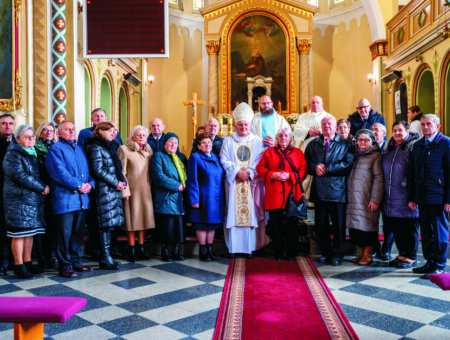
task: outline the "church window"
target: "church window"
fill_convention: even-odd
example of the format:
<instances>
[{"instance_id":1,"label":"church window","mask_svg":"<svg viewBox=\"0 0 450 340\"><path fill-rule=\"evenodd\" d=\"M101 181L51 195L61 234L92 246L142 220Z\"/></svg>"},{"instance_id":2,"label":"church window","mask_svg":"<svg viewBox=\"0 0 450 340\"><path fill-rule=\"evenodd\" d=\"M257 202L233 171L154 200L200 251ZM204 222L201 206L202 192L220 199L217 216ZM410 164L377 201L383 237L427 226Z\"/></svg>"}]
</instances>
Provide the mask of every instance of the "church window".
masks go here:
<instances>
[{"instance_id":1,"label":"church window","mask_svg":"<svg viewBox=\"0 0 450 340\"><path fill-rule=\"evenodd\" d=\"M193 10L201 10L199 9L203 8L204 4L204 0L193 0Z\"/></svg>"}]
</instances>

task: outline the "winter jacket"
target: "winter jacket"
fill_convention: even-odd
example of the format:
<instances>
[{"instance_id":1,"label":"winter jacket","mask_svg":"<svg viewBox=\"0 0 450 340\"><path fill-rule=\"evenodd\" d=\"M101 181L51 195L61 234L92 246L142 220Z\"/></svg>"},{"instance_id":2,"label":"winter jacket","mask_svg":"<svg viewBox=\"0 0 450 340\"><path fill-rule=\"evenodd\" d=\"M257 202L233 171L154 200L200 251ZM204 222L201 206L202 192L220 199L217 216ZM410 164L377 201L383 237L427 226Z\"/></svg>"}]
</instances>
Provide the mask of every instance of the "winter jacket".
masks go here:
<instances>
[{"instance_id":1,"label":"winter jacket","mask_svg":"<svg viewBox=\"0 0 450 340\"><path fill-rule=\"evenodd\" d=\"M90 177L88 163L84 151L75 142L66 141L61 139L53 145L49 151L45 161L45 165L50 179L52 205L54 214L60 214L89 209L89 195L79 192L79 189L83 183L88 183L95 188L95 181Z\"/></svg>"},{"instance_id":2,"label":"winter jacket","mask_svg":"<svg viewBox=\"0 0 450 340\"><path fill-rule=\"evenodd\" d=\"M450 138L439 132L431 143L426 142L425 136L415 142L410 157L409 190L409 201L421 204L428 204L437 205L450 204Z\"/></svg>"},{"instance_id":3,"label":"winter jacket","mask_svg":"<svg viewBox=\"0 0 450 340\"><path fill-rule=\"evenodd\" d=\"M224 222L224 207L225 203L224 186L225 173L217 156L212 152L210 157L203 152L199 151L192 154L188 161L187 176L187 191L190 209L190 220L194 223L207 224L218 224ZM199 203L199 208L193 208L191 207Z\"/></svg>"},{"instance_id":4,"label":"winter jacket","mask_svg":"<svg viewBox=\"0 0 450 340\"><path fill-rule=\"evenodd\" d=\"M408 172L410 151L411 151L413 144L416 140L413 135L409 135L403 143L398 146L392 138L389 142L387 149L382 155L382 163L385 182L384 183L384 191L383 212L385 216L403 218L418 218L418 209L411 210L408 206Z\"/></svg>"},{"instance_id":5,"label":"winter jacket","mask_svg":"<svg viewBox=\"0 0 450 340\"><path fill-rule=\"evenodd\" d=\"M183 198L183 193L178 190L178 189L181 184L177 170L170 155L164 151L156 152L152 160L151 172L154 208L155 212L160 214L179 215L184 215Z\"/></svg>"},{"instance_id":6,"label":"winter jacket","mask_svg":"<svg viewBox=\"0 0 450 340\"><path fill-rule=\"evenodd\" d=\"M30 155L18 144L13 144L8 150L3 161L4 183L3 192L5 221L7 227L15 227L35 229L36 228L45 228L44 211L44 197L41 193L45 190L45 185L40 176L39 165L37 157Z\"/></svg>"},{"instance_id":7,"label":"winter jacket","mask_svg":"<svg viewBox=\"0 0 450 340\"><path fill-rule=\"evenodd\" d=\"M7 151L7 150L11 143L14 144L16 143L14 136L11 136L11 140L8 140L2 136L0 136L0 230L3 228L5 223L4 218L3 209L3 185L4 179L2 163Z\"/></svg>"},{"instance_id":8,"label":"winter jacket","mask_svg":"<svg viewBox=\"0 0 450 340\"><path fill-rule=\"evenodd\" d=\"M294 189L293 194L296 201L300 200L303 194L301 184L306 175L307 167L304 155L302 151L296 147L292 147L286 150L285 156L283 156L282 151L277 147L269 147L263 154L257 166L256 170L263 180L265 185L264 206L266 210L284 209L290 192ZM271 178L274 173L279 171L288 172L290 178L286 181L275 180ZM293 169L285 157L289 158L295 168Z\"/></svg>"},{"instance_id":9,"label":"winter jacket","mask_svg":"<svg viewBox=\"0 0 450 340\"><path fill-rule=\"evenodd\" d=\"M367 119L362 119L360 115L357 111L351 114L348 119L350 121L351 125L350 134L352 135L356 135L356 132L361 129L368 129L370 130L373 124L378 123L382 123L380 124L385 125L385 121L382 115L379 113L373 110L371 110Z\"/></svg>"},{"instance_id":10,"label":"winter jacket","mask_svg":"<svg viewBox=\"0 0 450 340\"><path fill-rule=\"evenodd\" d=\"M89 162L91 176L96 180L96 188L94 193L96 204L97 220L99 228L104 229L122 226L125 221L122 197L122 192L116 189L119 182L125 182L126 180L123 175L120 161L118 157L115 153L115 147L112 142L108 142L96 138L92 138L86 142L86 149Z\"/></svg>"},{"instance_id":11,"label":"winter jacket","mask_svg":"<svg viewBox=\"0 0 450 340\"><path fill-rule=\"evenodd\" d=\"M378 147L374 147L365 153L361 154L356 154L352 169L348 179L348 201L346 211L346 222L348 228L371 232L378 231L379 221L379 209L372 213L367 207L370 201L381 205L383 196L384 184L383 172L381 164L381 155Z\"/></svg>"},{"instance_id":12,"label":"winter jacket","mask_svg":"<svg viewBox=\"0 0 450 340\"><path fill-rule=\"evenodd\" d=\"M343 140L338 134L331 142L325 158L324 145L324 137L321 136L311 141L308 145L305 152L306 160L308 168L308 174L313 176L310 200L314 202L319 201L342 203L346 203L346 178L352 169L353 155L351 151L352 147L350 142ZM316 176L316 166L322 162L326 167L326 174L322 176Z\"/></svg>"}]
</instances>

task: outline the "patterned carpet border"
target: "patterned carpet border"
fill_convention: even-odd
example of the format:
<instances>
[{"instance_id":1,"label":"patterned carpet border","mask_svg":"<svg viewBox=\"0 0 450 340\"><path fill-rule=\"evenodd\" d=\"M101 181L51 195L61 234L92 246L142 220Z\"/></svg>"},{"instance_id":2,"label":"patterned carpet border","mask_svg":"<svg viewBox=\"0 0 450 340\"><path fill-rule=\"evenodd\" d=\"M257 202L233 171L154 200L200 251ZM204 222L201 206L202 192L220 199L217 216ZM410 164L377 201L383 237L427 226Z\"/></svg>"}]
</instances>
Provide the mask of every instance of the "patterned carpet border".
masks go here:
<instances>
[{"instance_id":1,"label":"patterned carpet border","mask_svg":"<svg viewBox=\"0 0 450 340\"><path fill-rule=\"evenodd\" d=\"M297 257L296 261L300 271L304 278L331 339L342 340L357 340L358 338L353 328L317 269L313 261L308 257ZM242 332L246 262L246 259L235 259L230 262L224 286L213 339L214 340L240 340Z\"/></svg>"},{"instance_id":2,"label":"patterned carpet border","mask_svg":"<svg viewBox=\"0 0 450 340\"><path fill-rule=\"evenodd\" d=\"M311 258L307 257L297 257L296 260L300 270L305 279L311 294L321 315L323 321L327 329L331 339L342 340L355 340L359 339L343 311L335 299L331 291L326 284Z\"/></svg>"}]
</instances>

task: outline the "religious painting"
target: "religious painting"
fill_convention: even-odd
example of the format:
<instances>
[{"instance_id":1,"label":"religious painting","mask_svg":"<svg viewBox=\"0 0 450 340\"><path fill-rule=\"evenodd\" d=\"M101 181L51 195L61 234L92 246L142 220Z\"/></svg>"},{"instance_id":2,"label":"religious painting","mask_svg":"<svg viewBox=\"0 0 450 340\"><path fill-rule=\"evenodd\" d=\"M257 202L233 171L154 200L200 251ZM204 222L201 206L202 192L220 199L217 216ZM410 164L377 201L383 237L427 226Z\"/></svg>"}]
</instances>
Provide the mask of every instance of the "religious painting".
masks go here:
<instances>
[{"instance_id":1,"label":"religious painting","mask_svg":"<svg viewBox=\"0 0 450 340\"><path fill-rule=\"evenodd\" d=\"M231 33L230 46L231 76L231 86L230 107L233 108L240 102L248 102L250 97L252 102L250 105L257 109L257 101L259 97L270 92L275 107L277 108L280 102L283 109L286 109L286 75L286 37L284 32L277 22L265 15L252 15L244 18L236 24ZM259 86L253 88L251 94L248 93L247 78L260 76L272 79L268 87Z\"/></svg>"},{"instance_id":2,"label":"religious painting","mask_svg":"<svg viewBox=\"0 0 450 340\"><path fill-rule=\"evenodd\" d=\"M0 3L0 111L12 111L20 106L20 79L17 79L18 75L18 65L17 44L19 40L18 29L18 15L15 15L16 5L16 1L12 0L2 0Z\"/></svg>"}]
</instances>

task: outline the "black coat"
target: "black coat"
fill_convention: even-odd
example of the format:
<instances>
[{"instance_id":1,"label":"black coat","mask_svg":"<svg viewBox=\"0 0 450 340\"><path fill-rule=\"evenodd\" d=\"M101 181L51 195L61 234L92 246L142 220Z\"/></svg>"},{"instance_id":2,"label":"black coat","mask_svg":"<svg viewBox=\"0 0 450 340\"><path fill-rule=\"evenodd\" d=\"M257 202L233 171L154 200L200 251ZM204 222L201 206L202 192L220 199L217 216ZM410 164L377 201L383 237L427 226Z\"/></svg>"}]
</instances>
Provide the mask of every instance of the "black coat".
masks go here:
<instances>
[{"instance_id":1,"label":"black coat","mask_svg":"<svg viewBox=\"0 0 450 340\"><path fill-rule=\"evenodd\" d=\"M353 161L353 155L351 151L352 146L350 142L342 140L340 136L336 135L334 139L330 144L326 157L324 151L324 137L321 136L311 141L307 147L305 153L308 169L308 174L313 176L310 198L312 202L321 201L342 203L346 203L346 176L351 172ZM325 176L316 176L316 166L321 163L325 164L327 170Z\"/></svg>"},{"instance_id":2,"label":"black coat","mask_svg":"<svg viewBox=\"0 0 450 340\"><path fill-rule=\"evenodd\" d=\"M368 129L370 130L373 124L378 123L382 123L380 124L385 125L385 121L382 115L379 113L373 110L371 110L367 119L363 120L360 115L357 111L351 114L348 119L351 125L350 134L352 135L356 135L356 132L361 129Z\"/></svg>"},{"instance_id":3,"label":"black coat","mask_svg":"<svg viewBox=\"0 0 450 340\"><path fill-rule=\"evenodd\" d=\"M125 181L117 155L113 154L114 146L109 143L93 138L87 142L87 152L90 169L90 173L96 182L96 186L94 195L97 209L97 219L99 228L104 229L123 226L124 222L124 214L122 198L122 193L116 189L119 181Z\"/></svg>"},{"instance_id":4,"label":"black coat","mask_svg":"<svg viewBox=\"0 0 450 340\"><path fill-rule=\"evenodd\" d=\"M45 184L41 179L39 165L37 158L26 153L20 145L14 144L8 150L3 161L4 183L3 191L4 207L6 226L11 227L17 227L29 229L41 228L45 228L44 211L44 197L42 194L45 188Z\"/></svg>"},{"instance_id":5,"label":"black coat","mask_svg":"<svg viewBox=\"0 0 450 340\"><path fill-rule=\"evenodd\" d=\"M414 144L410 157L410 161L408 181L409 194L408 197L410 201L422 204L430 204L437 205L450 204L450 138L438 132L432 143L427 145L424 136Z\"/></svg>"},{"instance_id":6,"label":"black coat","mask_svg":"<svg viewBox=\"0 0 450 340\"><path fill-rule=\"evenodd\" d=\"M9 141L5 138L1 136L0 137L0 212L3 212L3 184L4 180L2 163L5 156L8 148L11 143L15 144L15 139L13 135L11 141ZM5 222L4 218L4 214L0 213L0 229L4 227Z\"/></svg>"}]
</instances>

